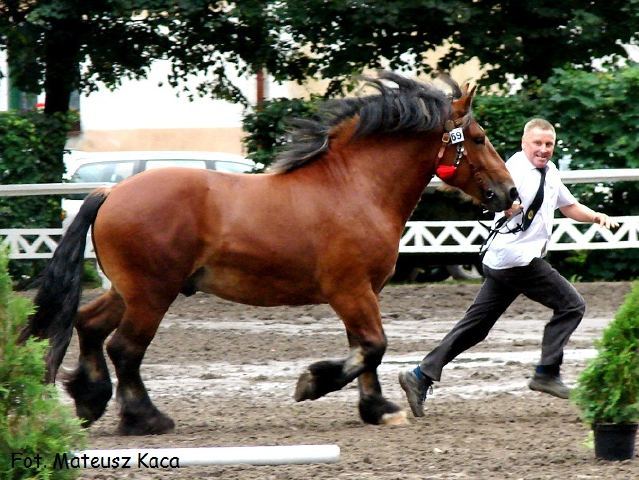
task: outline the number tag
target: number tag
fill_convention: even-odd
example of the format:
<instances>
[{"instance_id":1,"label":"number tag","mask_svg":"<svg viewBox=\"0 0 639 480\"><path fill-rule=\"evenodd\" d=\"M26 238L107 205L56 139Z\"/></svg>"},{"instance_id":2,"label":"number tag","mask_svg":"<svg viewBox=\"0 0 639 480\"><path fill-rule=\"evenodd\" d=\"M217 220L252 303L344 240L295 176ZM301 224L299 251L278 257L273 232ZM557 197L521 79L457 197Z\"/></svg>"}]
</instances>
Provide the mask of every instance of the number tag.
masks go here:
<instances>
[{"instance_id":1,"label":"number tag","mask_svg":"<svg viewBox=\"0 0 639 480\"><path fill-rule=\"evenodd\" d=\"M464 136L462 128L455 128L449 132L450 136L450 140L451 144L456 144L464 141Z\"/></svg>"}]
</instances>

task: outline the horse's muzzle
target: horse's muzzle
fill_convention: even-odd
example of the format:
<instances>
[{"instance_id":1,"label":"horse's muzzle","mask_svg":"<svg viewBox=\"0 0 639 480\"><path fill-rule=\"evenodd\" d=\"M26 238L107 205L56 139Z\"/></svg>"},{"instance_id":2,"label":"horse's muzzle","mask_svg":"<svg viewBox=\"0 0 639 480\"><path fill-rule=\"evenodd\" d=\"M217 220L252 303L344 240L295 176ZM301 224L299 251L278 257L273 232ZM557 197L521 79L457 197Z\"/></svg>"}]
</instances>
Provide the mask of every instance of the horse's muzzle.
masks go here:
<instances>
[{"instance_id":1,"label":"horse's muzzle","mask_svg":"<svg viewBox=\"0 0 639 480\"><path fill-rule=\"evenodd\" d=\"M513 202L518 198L518 192L515 186L510 187L506 187L497 191L488 188L484 193L486 209L487 208L492 211L501 211L506 210L511 207Z\"/></svg>"}]
</instances>

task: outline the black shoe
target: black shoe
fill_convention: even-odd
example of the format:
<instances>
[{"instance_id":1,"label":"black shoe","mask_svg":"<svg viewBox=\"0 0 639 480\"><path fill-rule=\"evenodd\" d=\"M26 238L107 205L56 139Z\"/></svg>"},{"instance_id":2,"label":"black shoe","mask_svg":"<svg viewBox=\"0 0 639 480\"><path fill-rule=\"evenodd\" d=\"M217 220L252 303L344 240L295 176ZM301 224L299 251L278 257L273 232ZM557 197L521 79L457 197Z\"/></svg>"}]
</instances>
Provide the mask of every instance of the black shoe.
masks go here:
<instances>
[{"instance_id":1,"label":"black shoe","mask_svg":"<svg viewBox=\"0 0 639 480\"><path fill-rule=\"evenodd\" d=\"M423 405L426 399L428 393L432 393L432 382L428 382L423 380L418 379L414 372L409 370L410 371L400 372L398 377L400 385L405 392L408 402L412 412L415 417L423 417L424 415Z\"/></svg>"},{"instance_id":2,"label":"black shoe","mask_svg":"<svg viewBox=\"0 0 639 480\"><path fill-rule=\"evenodd\" d=\"M562 381L559 375L552 375L535 373L529 384L529 388L532 390L546 393L562 399L568 399L570 396L570 390Z\"/></svg>"}]
</instances>

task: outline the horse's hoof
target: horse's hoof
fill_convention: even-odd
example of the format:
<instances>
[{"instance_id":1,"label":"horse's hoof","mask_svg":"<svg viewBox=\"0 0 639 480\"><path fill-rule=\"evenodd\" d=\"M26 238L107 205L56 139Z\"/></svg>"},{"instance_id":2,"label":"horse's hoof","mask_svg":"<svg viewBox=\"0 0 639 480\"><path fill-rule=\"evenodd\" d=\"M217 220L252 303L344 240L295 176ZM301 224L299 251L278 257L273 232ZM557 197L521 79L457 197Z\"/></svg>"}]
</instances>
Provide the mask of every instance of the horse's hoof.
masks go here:
<instances>
[{"instance_id":1,"label":"horse's hoof","mask_svg":"<svg viewBox=\"0 0 639 480\"><path fill-rule=\"evenodd\" d=\"M315 390L315 385L314 378L311 372L307 371L300 375L295 390L294 397L295 401L300 402L306 400L313 400L317 398Z\"/></svg>"},{"instance_id":2,"label":"horse's hoof","mask_svg":"<svg viewBox=\"0 0 639 480\"><path fill-rule=\"evenodd\" d=\"M92 382L83 368L79 366L76 370L66 371L63 375L65 388L67 392L73 399L75 403L76 411L77 416L81 419L82 426L86 428L102 416L112 395L112 385L108 375L102 379Z\"/></svg>"},{"instance_id":3,"label":"horse's hoof","mask_svg":"<svg viewBox=\"0 0 639 480\"><path fill-rule=\"evenodd\" d=\"M76 415L79 419L83 428L88 428L96 421L101 417L105 409L95 411L88 406L84 405L76 404Z\"/></svg>"},{"instance_id":4,"label":"horse's hoof","mask_svg":"<svg viewBox=\"0 0 639 480\"><path fill-rule=\"evenodd\" d=\"M146 435L156 435L169 433L173 431L175 427L174 421L169 417L159 411L154 415L146 420L138 418L138 419L131 421L126 418L122 418L118 427L118 434L125 436Z\"/></svg>"},{"instance_id":5,"label":"horse's hoof","mask_svg":"<svg viewBox=\"0 0 639 480\"><path fill-rule=\"evenodd\" d=\"M400 425L407 424L406 413L397 405L387 400L380 395L361 396L359 404L359 411L361 419L366 423L377 425Z\"/></svg>"},{"instance_id":6,"label":"horse's hoof","mask_svg":"<svg viewBox=\"0 0 639 480\"><path fill-rule=\"evenodd\" d=\"M396 412L384 414L381 419L380 423L384 425L389 425L393 426L398 425L408 425L409 423L405 410L401 410Z\"/></svg>"}]
</instances>

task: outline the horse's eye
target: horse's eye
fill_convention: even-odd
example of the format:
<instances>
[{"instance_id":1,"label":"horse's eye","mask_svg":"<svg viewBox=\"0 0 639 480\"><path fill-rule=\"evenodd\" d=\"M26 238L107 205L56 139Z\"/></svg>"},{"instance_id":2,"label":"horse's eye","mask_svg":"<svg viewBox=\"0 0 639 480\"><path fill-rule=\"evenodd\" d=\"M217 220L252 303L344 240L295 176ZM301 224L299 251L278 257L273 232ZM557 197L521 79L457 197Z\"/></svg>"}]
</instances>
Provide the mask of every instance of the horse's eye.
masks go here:
<instances>
[{"instance_id":1,"label":"horse's eye","mask_svg":"<svg viewBox=\"0 0 639 480\"><path fill-rule=\"evenodd\" d=\"M473 138L474 143L481 145L483 145L485 142L485 136L479 136Z\"/></svg>"}]
</instances>

